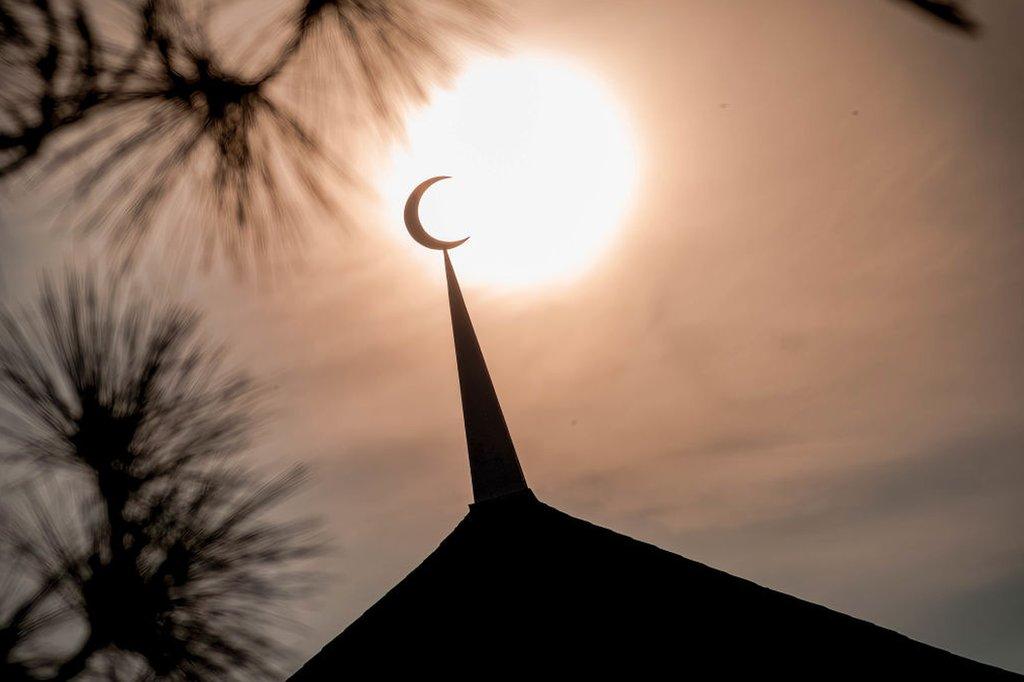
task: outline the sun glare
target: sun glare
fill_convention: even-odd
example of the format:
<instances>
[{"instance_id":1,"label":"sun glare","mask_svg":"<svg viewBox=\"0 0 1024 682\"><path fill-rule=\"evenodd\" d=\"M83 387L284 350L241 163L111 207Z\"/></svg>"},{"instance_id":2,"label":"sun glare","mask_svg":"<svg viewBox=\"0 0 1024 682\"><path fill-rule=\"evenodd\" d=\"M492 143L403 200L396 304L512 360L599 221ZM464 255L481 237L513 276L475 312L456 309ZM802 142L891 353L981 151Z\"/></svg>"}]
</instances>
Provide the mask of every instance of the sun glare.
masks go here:
<instances>
[{"instance_id":1,"label":"sun glare","mask_svg":"<svg viewBox=\"0 0 1024 682\"><path fill-rule=\"evenodd\" d=\"M405 232L401 216L406 196L422 180L439 174L453 177L432 187L422 201L420 214L426 230L439 239L472 238L451 253L462 282L509 287L572 280L611 246L614 231L622 224L636 187L637 163L631 128L608 90L589 73L561 61L542 57L517 57L505 59L483 59L470 64L451 89L436 93L429 106L413 115L407 123L407 143L395 151L382 186L389 218L405 243L428 256Z\"/></svg>"}]
</instances>

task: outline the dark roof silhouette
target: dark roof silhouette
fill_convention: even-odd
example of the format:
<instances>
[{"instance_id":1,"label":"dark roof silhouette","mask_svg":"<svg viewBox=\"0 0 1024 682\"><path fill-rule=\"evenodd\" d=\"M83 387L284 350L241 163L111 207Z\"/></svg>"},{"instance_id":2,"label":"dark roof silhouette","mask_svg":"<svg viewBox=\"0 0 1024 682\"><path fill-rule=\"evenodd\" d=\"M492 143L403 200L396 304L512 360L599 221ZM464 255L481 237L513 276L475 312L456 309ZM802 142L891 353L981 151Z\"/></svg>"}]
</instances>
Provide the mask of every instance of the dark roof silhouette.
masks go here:
<instances>
[{"instance_id":1,"label":"dark roof silhouette","mask_svg":"<svg viewBox=\"0 0 1024 682\"><path fill-rule=\"evenodd\" d=\"M1021 679L1017 675L962 658L860 620L769 589L573 517L538 501L527 485L447 250L443 251L474 499L469 513L425 561L309 661L290 679L300 682L355 677L361 679L451 678L502 679L514 673L547 679L555 672L574 680L585 674L606 677L612 672L659 677L820 679ZM420 183L407 204L406 221L411 235L421 243L432 244L415 214L420 194L443 175Z\"/></svg>"},{"instance_id":2,"label":"dark roof silhouette","mask_svg":"<svg viewBox=\"0 0 1024 682\"><path fill-rule=\"evenodd\" d=\"M871 624L758 585L568 515L538 501L530 491L478 503L428 558L300 669L291 679L302 682L373 673L380 680L399 673L488 679L518 672L544 678L554 672L577 675L631 672L712 679L916 679L1011 680L1020 676L966 659Z\"/></svg>"}]
</instances>

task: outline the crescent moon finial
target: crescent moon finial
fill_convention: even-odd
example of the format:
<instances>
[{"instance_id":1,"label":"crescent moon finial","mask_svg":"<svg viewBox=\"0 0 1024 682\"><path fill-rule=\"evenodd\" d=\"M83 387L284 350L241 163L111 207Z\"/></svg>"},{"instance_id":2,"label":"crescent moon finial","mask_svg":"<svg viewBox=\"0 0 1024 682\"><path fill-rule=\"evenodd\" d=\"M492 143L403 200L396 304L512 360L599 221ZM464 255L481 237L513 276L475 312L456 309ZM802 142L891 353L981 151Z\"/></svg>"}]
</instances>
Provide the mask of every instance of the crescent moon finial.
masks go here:
<instances>
[{"instance_id":1,"label":"crescent moon finial","mask_svg":"<svg viewBox=\"0 0 1024 682\"><path fill-rule=\"evenodd\" d=\"M465 242L469 237L453 241L444 241L435 238L428 233L423 226L418 215L419 203L424 193L433 184L451 176L436 176L422 182L413 190L406 202L404 212L405 223L410 236L416 241L427 248L446 251L456 247Z\"/></svg>"}]
</instances>

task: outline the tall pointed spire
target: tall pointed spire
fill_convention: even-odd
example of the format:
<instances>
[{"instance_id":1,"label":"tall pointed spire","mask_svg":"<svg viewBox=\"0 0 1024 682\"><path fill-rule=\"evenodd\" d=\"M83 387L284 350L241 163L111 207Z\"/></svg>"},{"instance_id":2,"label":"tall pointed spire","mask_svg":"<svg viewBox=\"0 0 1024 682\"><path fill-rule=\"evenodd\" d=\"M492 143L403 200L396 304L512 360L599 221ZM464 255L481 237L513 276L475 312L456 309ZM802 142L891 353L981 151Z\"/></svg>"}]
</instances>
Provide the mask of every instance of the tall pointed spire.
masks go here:
<instances>
[{"instance_id":1,"label":"tall pointed spire","mask_svg":"<svg viewBox=\"0 0 1024 682\"><path fill-rule=\"evenodd\" d=\"M522 470L453 268L446 248L444 255L447 284L467 443L474 500L480 502L529 489Z\"/></svg>"},{"instance_id":2,"label":"tall pointed spire","mask_svg":"<svg viewBox=\"0 0 1024 682\"><path fill-rule=\"evenodd\" d=\"M437 176L420 183L412 192L406 202L404 213L405 223L411 237L425 247L443 252L467 443L474 501L478 503L516 493L529 491L492 382L447 251L465 242L469 237L454 241L442 241L431 236L424 228L418 215L419 203L426 189L449 176Z\"/></svg>"}]
</instances>

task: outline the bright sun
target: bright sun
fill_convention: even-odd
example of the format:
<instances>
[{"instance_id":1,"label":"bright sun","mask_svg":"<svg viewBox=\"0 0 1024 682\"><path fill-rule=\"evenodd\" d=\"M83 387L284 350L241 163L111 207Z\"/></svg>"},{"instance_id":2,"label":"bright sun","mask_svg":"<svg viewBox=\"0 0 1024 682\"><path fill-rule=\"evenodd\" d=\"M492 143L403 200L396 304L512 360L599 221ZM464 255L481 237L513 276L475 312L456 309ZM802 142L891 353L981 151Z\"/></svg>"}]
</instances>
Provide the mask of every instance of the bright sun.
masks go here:
<instances>
[{"instance_id":1,"label":"bright sun","mask_svg":"<svg viewBox=\"0 0 1024 682\"><path fill-rule=\"evenodd\" d=\"M405 243L415 246L402 227L402 209L409 192L421 181L437 174L454 176L430 189L422 201L420 215L428 232L440 239L472 238L452 252L462 282L504 286L521 286L568 280L577 275L609 247L635 192L637 164L631 129L615 100L599 82L582 70L550 58L480 59L469 66L451 89L437 93L428 107L411 116L407 124L408 143L396 151L381 186L388 209Z\"/></svg>"}]
</instances>

